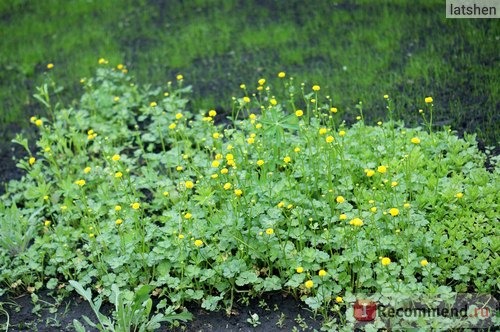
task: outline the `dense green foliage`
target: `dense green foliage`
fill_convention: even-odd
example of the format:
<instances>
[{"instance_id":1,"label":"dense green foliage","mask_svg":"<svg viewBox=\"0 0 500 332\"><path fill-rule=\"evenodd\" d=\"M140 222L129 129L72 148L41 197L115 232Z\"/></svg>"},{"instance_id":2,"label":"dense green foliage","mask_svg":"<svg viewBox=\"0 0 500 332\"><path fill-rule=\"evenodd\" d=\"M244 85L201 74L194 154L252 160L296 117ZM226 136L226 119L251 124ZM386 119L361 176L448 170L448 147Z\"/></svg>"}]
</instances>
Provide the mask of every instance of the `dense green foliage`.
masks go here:
<instances>
[{"instance_id":1,"label":"dense green foliage","mask_svg":"<svg viewBox=\"0 0 500 332\"><path fill-rule=\"evenodd\" d=\"M272 77L276 69L292 72L306 82L319 84L329 93L345 119L353 120L358 101L364 101L366 119L376 120L383 119L384 103L379 97L387 93L394 96L394 111L397 117L414 124L419 120L416 96L434 95L436 124L445 124L477 134L490 145L497 145L499 128L498 107L499 93L498 39L500 28L497 20L446 19L443 1L334 1L327 0L306 4L302 1L219 1L207 0L185 1L108 0L104 1L43 1L11 0L0 3L0 49L0 98L1 102L0 123L15 122L30 116L37 107L32 95L49 62L55 65L51 72L62 87L57 95L67 104L79 98L79 78L91 75L97 58L106 57L114 63L122 62L130 68L142 83L160 85L179 73L195 84L190 106L195 111L219 106L227 110L231 108L230 98L239 92L235 87L244 82L253 82L262 76Z\"/></svg>"},{"instance_id":2,"label":"dense green foliage","mask_svg":"<svg viewBox=\"0 0 500 332\"><path fill-rule=\"evenodd\" d=\"M82 82L85 92L73 107L55 107L50 101L50 93L41 88L37 97L47 108L48 117L33 116L30 121L38 128L37 153L29 150L26 140L19 136L15 140L27 148L29 156L18 165L27 172L20 181L11 181L0 203L0 292L38 291L42 287L71 291L70 280L78 281L80 291L90 297L83 287L97 291L105 299L120 291L130 295L122 301L134 301L134 291L151 293L160 300L156 310L172 313L189 301L197 301L207 310L230 309L236 299L278 290L293 294L326 318L325 324L352 324L351 304L356 293L379 294L398 302L419 296L433 297L465 292L498 293L498 229L494 222L498 215L499 169L489 172L483 167L487 156L478 151L473 134L461 139L452 131L404 127L402 122L390 120L371 125L364 118L362 104L358 104L357 122L351 126L345 124L321 85L300 84L282 71L274 85L264 78L241 87L232 104L229 122L217 125L220 117L214 109L193 114L186 111L191 89L181 75L162 88L137 85L127 74L102 58L96 76ZM417 106L428 116L433 113L433 98L420 96ZM387 105L389 120L393 115L392 95L379 98ZM495 168L499 158L491 158Z\"/></svg>"}]
</instances>

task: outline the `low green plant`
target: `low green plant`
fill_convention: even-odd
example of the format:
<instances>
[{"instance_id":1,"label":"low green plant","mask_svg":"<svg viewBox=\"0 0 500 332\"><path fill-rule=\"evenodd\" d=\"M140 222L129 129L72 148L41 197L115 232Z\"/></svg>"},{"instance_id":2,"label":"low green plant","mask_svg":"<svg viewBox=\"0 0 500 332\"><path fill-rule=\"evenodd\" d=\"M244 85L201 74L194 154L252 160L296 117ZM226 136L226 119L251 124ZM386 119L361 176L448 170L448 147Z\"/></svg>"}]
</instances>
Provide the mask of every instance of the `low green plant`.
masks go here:
<instances>
[{"instance_id":1,"label":"low green plant","mask_svg":"<svg viewBox=\"0 0 500 332\"><path fill-rule=\"evenodd\" d=\"M151 286L144 285L132 294L128 294L121 292L115 284L112 285L112 293L109 299L114 306L113 319L100 312L102 303L102 299L92 300L92 295L90 289L84 289L81 284L72 280L68 282L90 305L98 320L98 324L93 323L87 316L82 316L87 324L102 331L151 331L160 328L162 322L185 321L190 320L192 316L189 312L184 312L177 314L171 309L167 315L158 313L151 317L152 303L152 299L150 298ZM85 331L84 327L79 321L74 320L74 326L76 330L80 332Z\"/></svg>"},{"instance_id":2,"label":"low green plant","mask_svg":"<svg viewBox=\"0 0 500 332\"><path fill-rule=\"evenodd\" d=\"M9 182L0 215L5 220L8 210L18 205L22 215L38 214L29 221L37 232L25 250L11 254L7 247L0 247L1 282L9 286L14 279L37 289L45 285L66 287L68 280L87 300L91 299L89 287L103 294L92 305L97 312L104 299L115 304L115 318L98 315L101 326L147 326L151 307L150 291L158 297L157 310L165 310L164 317L170 317L172 308L180 308L193 300L208 310L226 309L229 313L236 299L254 297L270 291L288 292L303 300L313 312L343 323L356 294L434 295L445 292L498 292L498 232L494 223L498 206L498 158L491 158L493 172L485 170L486 156L478 150L474 134L458 138L451 129L409 128L393 118L391 102L397 97L387 96L389 120L372 125L365 123L366 108L359 102L357 120L350 125L340 120L337 103L315 83L300 84L281 71L274 86L264 78L240 88L229 114L218 114L214 109L186 112L191 88L180 74L175 82L159 88L137 85L121 66L113 68L103 59L95 77L81 81L84 92L79 102L70 108L53 107L53 119L34 116L30 119L39 131L38 152L19 163L27 170L23 179ZM422 98L418 107L431 107L431 100ZM226 115L228 124L217 124Z\"/></svg>"}]
</instances>

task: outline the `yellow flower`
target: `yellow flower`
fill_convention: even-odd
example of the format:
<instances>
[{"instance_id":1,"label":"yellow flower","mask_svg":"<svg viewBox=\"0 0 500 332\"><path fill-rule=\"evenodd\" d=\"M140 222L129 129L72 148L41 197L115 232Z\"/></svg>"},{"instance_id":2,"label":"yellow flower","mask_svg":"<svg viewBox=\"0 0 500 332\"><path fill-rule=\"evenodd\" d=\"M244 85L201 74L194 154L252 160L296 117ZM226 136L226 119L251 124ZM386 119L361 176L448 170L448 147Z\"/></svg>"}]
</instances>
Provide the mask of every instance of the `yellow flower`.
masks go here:
<instances>
[{"instance_id":1,"label":"yellow flower","mask_svg":"<svg viewBox=\"0 0 500 332\"><path fill-rule=\"evenodd\" d=\"M226 160L230 161L228 160L234 160L234 155L230 153L226 155Z\"/></svg>"},{"instance_id":2,"label":"yellow flower","mask_svg":"<svg viewBox=\"0 0 500 332\"><path fill-rule=\"evenodd\" d=\"M113 155L111 159L114 161L119 161L121 159L120 155L116 154L114 155Z\"/></svg>"},{"instance_id":3,"label":"yellow flower","mask_svg":"<svg viewBox=\"0 0 500 332\"><path fill-rule=\"evenodd\" d=\"M398 215L399 215L399 210L396 208L392 208L389 210L389 214L392 214L390 215L394 217Z\"/></svg>"},{"instance_id":4,"label":"yellow flower","mask_svg":"<svg viewBox=\"0 0 500 332\"><path fill-rule=\"evenodd\" d=\"M115 173L115 178L121 178L123 175L123 173L119 171Z\"/></svg>"},{"instance_id":5,"label":"yellow flower","mask_svg":"<svg viewBox=\"0 0 500 332\"><path fill-rule=\"evenodd\" d=\"M320 128L319 131L319 135L323 135L327 133L327 129L325 128Z\"/></svg>"},{"instance_id":6,"label":"yellow flower","mask_svg":"<svg viewBox=\"0 0 500 332\"><path fill-rule=\"evenodd\" d=\"M383 257L381 260L381 264L385 266L389 265L391 263L391 259L387 257Z\"/></svg>"},{"instance_id":7,"label":"yellow flower","mask_svg":"<svg viewBox=\"0 0 500 332\"><path fill-rule=\"evenodd\" d=\"M270 104L273 106L277 105L277 100L275 98L271 98L270 100Z\"/></svg>"},{"instance_id":8,"label":"yellow flower","mask_svg":"<svg viewBox=\"0 0 500 332\"><path fill-rule=\"evenodd\" d=\"M89 173L91 171L91 167L85 167L83 171L85 174Z\"/></svg>"},{"instance_id":9,"label":"yellow flower","mask_svg":"<svg viewBox=\"0 0 500 332\"><path fill-rule=\"evenodd\" d=\"M425 259L424 259L420 261L421 266L425 267L426 266L428 265L428 261Z\"/></svg>"},{"instance_id":10,"label":"yellow flower","mask_svg":"<svg viewBox=\"0 0 500 332\"><path fill-rule=\"evenodd\" d=\"M264 85L266 81L264 78L262 78L258 80L258 84L260 85Z\"/></svg>"},{"instance_id":11,"label":"yellow flower","mask_svg":"<svg viewBox=\"0 0 500 332\"><path fill-rule=\"evenodd\" d=\"M326 137L325 141L328 143L332 143L334 141L334 137L330 135Z\"/></svg>"},{"instance_id":12,"label":"yellow flower","mask_svg":"<svg viewBox=\"0 0 500 332\"><path fill-rule=\"evenodd\" d=\"M176 76L177 81L178 80L179 81L183 80L183 75L179 74Z\"/></svg>"},{"instance_id":13,"label":"yellow flower","mask_svg":"<svg viewBox=\"0 0 500 332\"><path fill-rule=\"evenodd\" d=\"M240 84L240 88L242 89L246 89L246 85L244 84Z\"/></svg>"},{"instance_id":14,"label":"yellow flower","mask_svg":"<svg viewBox=\"0 0 500 332\"><path fill-rule=\"evenodd\" d=\"M156 107L157 105L158 104L154 101L150 103L150 107Z\"/></svg>"},{"instance_id":15,"label":"yellow flower","mask_svg":"<svg viewBox=\"0 0 500 332\"><path fill-rule=\"evenodd\" d=\"M37 127L41 127L43 125L43 121L41 119L37 119L35 122L35 124Z\"/></svg>"},{"instance_id":16,"label":"yellow flower","mask_svg":"<svg viewBox=\"0 0 500 332\"><path fill-rule=\"evenodd\" d=\"M136 202L135 202L131 204L132 209L137 210L140 208L140 203Z\"/></svg>"},{"instance_id":17,"label":"yellow flower","mask_svg":"<svg viewBox=\"0 0 500 332\"><path fill-rule=\"evenodd\" d=\"M182 234L179 234L178 237L178 239L183 239L186 237Z\"/></svg>"},{"instance_id":18,"label":"yellow flower","mask_svg":"<svg viewBox=\"0 0 500 332\"><path fill-rule=\"evenodd\" d=\"M359 218L355 218L353 219L348 223L353 226L360 227L363 225L363 221Z\"/></svg>"},{"instance_id":19,"label":"yellow flower","mask_svg":"<svg viewBox=\"0 0 500 332\"><path fill-rule=\"evenodd\" d=\"M234 192L237 197L241 197L243 193L244 192L240 189L235 189Z\"/></svg>"},{"instance_id":20,"label":"yellow flower","mask_svg":"<svg viewBox=\"0 0 500 332\"><path fill-rule=\"evenodd\" d=\"M51 225L51 221L49 220L45 220L44 222L44 226L47 227L49 227Z\"/></svg>"},{"instance_id":21,"label":"yellow flower","mask_svg":"<svg viewBox=\"0 0 500 332\"><path fill-rule=\"evenodd\" d=\"M198 239L194 241L194 245L197 247L200 247L204 245L202 244L204 244L202 240Z\"/></svg>"},{"instance_id":22,"label":"yellow flower","mask_svg":"<svg viewBox=\"0 0 500 332\"><path fill-rule=\"evenodd\" d=\"M83 187L86 183L86 181L82 179L75 181L75 185L76 184L81 187Z\"/></svg>"},{"instance_id":23,"label":"yellow flower","mask_svg":"<svg viewBox=\"0 0 500 332\"><path fill-rule=\"evenodd\" d=\"M193 182L188 180L188 181L185 182L185 187L188 189L192 189L194 187L194 183Z\"/></svg>"},{"instance_id":24,"label":"yellow flower","mask_svg":"<svg viewBox=\"0 0 500 332\"><path fill-rule=\"evenodd\" d=\"M118 64L117 67L118 70L123 70L124 69L124 65L122 64Z\"/></svg>"},{"instance_id":25,"label":"yellow flower","mask_svg":"<svg viewBox=\"0 0 500 332\"><path fill-rule=\"evenodd\" d=\"M221 169L220 173L221 171L221 174L227 174L228 173L228 169L226 168L222 168L224 169Z\"/></svg>"},{"instance_id":26,"label":"yellow flower","mask_svg":"<svg viewBox=\"0 0 500 332\"><path fill-rule=\"evenodd\" d=\"M378 121L377 124L379 126L383 125L382 124L382 121Z\"/></svg>"},{"instance_id":27,"label":"yellow flower","mask_svg":"<svg viewBox=\"0 0 500 332\"><path fill-rule=\"evenodd\" d=\"M95 234L91 233L89 234L89 238L94 238L95 236Z\"/></svg>"},{"instance_id":28,"label":"yellow flower","mask_svg":"<svg viewBox=\"0 0 500 332\"><path fill-rule=\"evenodd\" d=\"M123 220L121 219L117 219L115 222L116 225L121 225L123 222Z\"/></svg>"},{"instance_id":29,"label":"yellow flower","mask_svg":"<svg viewBox=\"0 0 500 332\"><path fill-rule=\"evenodd\" d=\"M343 302L343 298L339 296L338 295L335 299L336 302L338 303L342 303Z\"/></svg>"},{"instance_id":30,"label":"yellow flower","mask_svg":"<svg viewBox=\"0 0 500 332\"><path fill-rule=\"evenodd\" d=\"M296 268L296 272L299 273L299 274L304 272L304 271L303 267L300 266Z\"/></svg>"},{"instance_id":31,"label":"yellow flower","mask_svg":"<svg viewBox=\"0 0 500 332\"><path fill-rule=\"evenodd\" d=\"M47 69L49 69L49 70L54 68L54 64L53 63L49 63L48 65L47 63Z\"/></svg>"},{"instance_id":32,"label":"yellow flower","mask_svg":"<svg viewBox=\"0 0 500 332\"><path fill-rule=\"evenodd\" d=\"M218 153L215 155L215 159L217 160L221 160L223 158L222 154Z\"/></svg>"},{"instance_id":33,"label":"yellow flower","mask_svg":"<svg viewBox=\"0 0 500 332\"><path fill-rule=\"evenodd\" d=\"M293 208L293 204L288 204L287 207L287 209L292 209Z\"/></svg>"},{"instance_id":34,"label":"yellow flower","mask_svg":"<svg viewBox=\"0 0 500 332\"><path fill-rule=\"evenodd\" d=\"M404 206L404 208L410 208L411 207L410 203L406 203L402 206Z\"/></svg>"},{"instance_id":35,"label":"yellow flower","mask_svg":"<svg viewBox=\"0 0 500 332\"><path fill-rule=\"evenodd\" d=\"M36 158L34 157L30 157L28 161L30 165L32 165L36 162Z\"/></svg>"},{"instance_id":36,"label":"yellow flower","mask_svg":"<svg viewBox=\"0 0 500 332\"><path fill-rule=\"evenodd\" d=\"M321 277L323 277L327 275L327 272L325 270L321 269L320 271L319 269L318 275Z\"/></svg>"},{"instance_id":37,"label":"yellow flower","mask_svg":"<svg viewBox=\"0 0 500 332\"><path fill-rule=\"evenodd\" d=\"M339 136L341 137L345 136L346 132L344 130L340 130L342 131L339 131Z\"/></svg>"},{"instance_id":38,"label":"yellow flower","mask_svg":"<svg viewBox=\"0 0 500 332\"><path fill-rule=\"evenodd\" d=\"M244 97L243 98L243 102L248 103L250 102L250 98L246 96Z\"/></svg>"},{"instance_id":39,"label":"yellow flower","mask_svg":"<svg viewBox=\"0 0 500 332\"><path fill-rule=\"evenodd\" d=\"M371 207L370 210L371 212L375 213L377 211L377 207Z\"/></svg>"},{"instance_id":40,"label":"yellow flower","mask_svg":"<svg viewBox=\"0 0 500 332\"><path fill-rule=\"evenodd\" d=\"M180 172L181 171L183 170L183 166L178 166L177 165L176 170Z\"/></svg>"},{"instance_id":41,"label":"yellow flower","mask_svg":"<svg viewBox=\"0 0 500 332\"><path fill-rule=\"evenodd\" d=\"M220 163L218 160L214 160L211 165L214 169L215 168L219 167Z\"/></svg>"},{"instance_id":42,"label":"yellow flower","mask_svg":"<svg viewBox=\"0 0 500 332\"><path fill-rule=\"evenodd\" d=\"M358 121L362 119L362 117L360 116L356 116L356 120L358 120Z\"/></svg>"},{"instance_id":43,"label":"yellow flower","mask_svg":"<svg viewBox=\"0 0 500 332\"><path fill-rule=\"evenodd\" d=\"M295 147L294 150L295 153L297 153L301 151L302 150L298 147Z\"/></svg>"},{"instance_id":44,"label":"yellow flower","mask_svg":"<svg viewBox=\"0 0 500 332\"><path fill-rule=\"evenodd\" d=\"M214 139L218 139L221 135L220 134L216 132L217 133L213 133L212 136Z\"/></svg>"},{"instance_id":45,"label":"yellow flower","mask_svg":"<svg viewBox=\"0 0 500 332\"><path fill-rule=\"evenodd\" d=\"M264 160L260 159L255 163L259 166L261 166L265 163Z\"/></svg>"},{"instance_id":46,"label":"yellow flower","mask_svg":"<svg viewBox=\"0 0 500 332\"><path fill-rule=\"evenodd\" d=\"M184 218L187 219L191 219L192 218L192 214L188 212L184 214Z\"/></svg>"},{"instance_id":47,"label":"yellow flower","mask_svg":"<svg viewBox=\"0 0 500 332\"><path fill-rule=\"evenodd\" d=\"M396 181L392 181L391 183L391 187L396 187L398 184L398 182Z\"/></svg>"},{"instance_id":48,"label":"yellow flower","mask_svg":"<svg viewBox=\"0 0 500 332\"><path fill-rule=\"evenodd\" d=\"M461 192L458 193L454 196L459 199L460 199L465 195Z\"/></svg>"},{"instance_id":49,"label":"yellow flower","mask_svg":"<svg viewBox=\"0 0 500 332\"><path fill-rule=\"evenodd\" d=\"M431 97L426 97L425 99L425 103L432 103L433 102L433 98Z\"/></svg>"},{"instance_id":50,"label":"yellow flower","mask_svg":"<svg viewBox=\"0 0 500 332\"><path fill-rule=\"evenodd\" d=\"M169 130L170 129L172 130L176 128L176 124L175 123L171 123L169 126Z\"/></svg>"},{"instance_id":51,"label":"yellow flower","mask_svg":"<svg viewBox=\"0 0 500 332\"><path fill-rule=\"evenodd\" d=\"M320 90L320 86L318 85L313 85L312 88L313 91L319 91Z\"/></svg>"},{"instance_id":52,"label":"yellow flower","mask_svg":"<svg viewBox=\"0 0 500 332\"><path fill-rule=\"evenodd\" d=\"M163 196L169 196L169 192L168 191L164 191L163 194Z\"/></svg>"},{"instance_id":53,"label":"yellow flower","mask_svg":"<svg viewBox=\"0 0 500 332\"><path fill-rule=\"evenodd\" d=\"M384 97L384 99L388 99L389 97L390 96L386 94L382 97Z\"/></svg>"},{"instance_id":54,"label":"yellow flower","mask_svg":"<svg viewBox=\"0 0 500 332\"><path fill-rule=\"evenodd\" d=\"M366 169L365 172L368 177L372 177L375 173L375 171L370 169Z\"/></svg>"},{"instance_id":55,"label":"yellow flower","mask_svg":"<svg viewBox=\"0 0 500 332\"><path fill-rule=\"evenodd\" d=\"M266 232L267 235L271 235L275 233L274 232L273 228L267 228L265 232Z\"/></svg>"},{"instance_id":56,"label":"yellow flower","mask_svg":"<svg viewBox=\"0 0 500 332\"><path fill-rule=\"evenodd\" d=\"M382 174L387 172L387 167L383 165L377 167L377 171L380 173L382 173Z\"/></svg>"},{"instance_id":57,"label":"yellow flower","mask_svg":"<svg viewBox=\"0 0 500 332\"><path fill-rule=\"evenodd\" d=\"M342 203L345 202L345 198L342 196L337 196L336 198L336 202L338 203Z\"/></svg>"},{"instance_id":58,"label":"yellow flower","mask_svg":"<svg viewBox=\"0 0 500 332\"><path fill-rule=\"evenodd\" d=\"M232 144L228 144L226 148L228 151L233 149L233 145Z\"/></svg>"},{"instance_id":59,"label":"yellow flower","mask_svg":"<svg viewBox=\"0 0 500 332\"><path fill-rule=\"evenodd\" d=\"M304 285L307 289L310 289L314 287L314 282L311 280L309 280L305 282Z\"/></svg>"},{"instance_id":60,"label":"yellow flower","mask_svg":"<svg viewBox=\"0 0 500 332\"><path fill-rule=\"evenodd\" d=\"M231 189L232 185L232 184L228 182L224 184L223 188L226 190L227 190Z\"/></svg>"},{"instance_id":61,"label":"yellow flower","mask_svg":"<svg viewBox=\"0 0 500 332\"><path fill-rule=\"evenodd\" d=\"M283 201L282 201L278 203L277 206L279 208L283 208L285 204Z\"/></svg>"},{"instance_id":62,"label":"yellow flower","mask_svg":"<svg viewBox=\"0 0 500 332\"><path fill-rule=\"evenodd\" d=\"M249 144L253 144L255 141L256 140L252 137L248 137L250 138L247 138L247 143Z\"/></svg>"},{"instance_id":63,"label":"yellow flower","mask_svg":"<svg viewBox=\"0 0 500 332\"><path fill-rule=\"evenodd\" d=\"M291 157L287 156L283 158L283 161L286 163L290 163L291 161Z\"/></svg>"},{"instance_id":64,"label":"yellow flower","mask_svg":"<svg viewBox=\"0 0 500 332\"><path fill-rule=\"evenodd\" d=\"M302 110L296 110L295 113L296 116L299 117L303 116L303 114L304 114Z\"/></svg>"},{"instance_id":65,"label":"yellow flower","mask_svg":"<svg viewBox=\"0 0 500 332\"><path fill-rule=\"evenodd\" d=\"M346 220L347 219L347 215L345 214L341 214L339 217L340 220Z\"/></svg>"},{"instance_id":66,"label":"yellow flower","mask_svg":"<svg viewBox=\"0 0 500 332\"><path fill-rule=\"evenodd\" d=\"M235 167L235 165L236 165L234 160L228 160L227 163L228 166L232 166Z\"/></svg>"},{"instance_id":67,"label":"yellow flower","mask_svg":"<svg viewBox=\"0 0 500 332\"><path fill-rule=\"evenodd\" d=\"M177 113L175 116L176 119L178 120L182 118L183 116L183 114L181 113Z\"/></svg>"},{"instance_id":68,"label":"yellow flower","mask_svg":"<svg viewBox=\"0 0 500 332\"><path fill-rule=\"evenodd\" d=\"M214 179L218 178L218 174L213 174L212 173L211 178Z\"/></svg>"},{"instance_id":69,"label":"yellow flower","mask_svg":"<svg viewBox=\"0 0 500 332\"><path fill-rule=\"evenodd\" d=\"M339 110L335 107L332 107L330 110L330 112L335 113L339 112L337 111Z\"/></svg>"},{"instance_id":70,"label":"yellow flower","mask_svg":"<svg viewBox=\"0 0 500 332\"><path fill-rule=\"evenodd\" d=\"M417 137L413 137L412 139L411 137L411 143L416 144L420 144L421 140Z\"/></svg>"},{"instance_id":71,"label":"yellow flower","mask_svg":"<svg viewBox=\"0 0 500 332\"><path fill-rule=\"evenodd\" d=\"M48 194L47 196L46 194L43 198L44 200L48 200L49 198Z\"/></svg>"},{"instance_id":72,"label":"yellow flower","mask_svg":"<svg viewBox=\"0 0 500 332\"><path fill-rule=\"evenodd\" d=\"M103 64L107 64L108 62L106 59L102 58L101 58L97 61L99 62L97 63L102 65Z\"/></svg>"},{"instance_id":73,"label":"yellow flower","mask_svg":"<svg viewBox=\"0 0 500 332\"><path fill-rule=\"evenodd\" d=\"M286 73L284 72L279 72L278 75L279 78L284 78L286 75Z\"/></svg>"},{"instance_id":74,"label":"yellow flower","mask_svg":"<svg viewBox=\"0 0 500 332\"><path fill-rule=\"evenodd\" d=\"M122 207L120 205L116 205L114 208L115 211L121 211Z\"/></svg>"},{"instance_id":75,"label":"yellow flower","mask_svg":"<svg viewBox=\"0 0 500 332\"><path fill-rule=\"evenodd\" d=\"M208 113L210 117L215 117L217 114L218 113L214 110L210 110Z\"/></svg>"}]
</instances>

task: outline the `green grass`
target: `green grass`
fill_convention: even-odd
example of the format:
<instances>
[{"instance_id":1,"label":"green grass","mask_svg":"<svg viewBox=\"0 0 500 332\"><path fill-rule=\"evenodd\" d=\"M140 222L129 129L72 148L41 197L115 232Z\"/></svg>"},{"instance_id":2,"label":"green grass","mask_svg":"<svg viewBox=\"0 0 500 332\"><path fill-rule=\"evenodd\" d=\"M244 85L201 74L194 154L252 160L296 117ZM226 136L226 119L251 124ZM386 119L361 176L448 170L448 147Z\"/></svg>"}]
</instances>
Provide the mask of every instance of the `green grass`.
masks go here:
<instances>
[{"instance_id":1,"label":"green grass","mask_svg":"<svg viewBox=\"0 0 500 332\"><path fill-rule=\"evenodd\" d=\"M382 119L385 109L380 97L385 94L397 95L395 113L411 125L418 123L418 109L423 107L423 98L431 94L435 99L437 124L447 123L455 127L477 132L480 138L490 144L498 144L499 120L496 112L499 98L498 40L500 26L496 20L445 20L443 1L429 1L418 5L411 1L344 1L336 5L329 1L318 1L309 5L296 1L262 4L240 3L236 1L202 1L176 2L108 0L103 3L78 1L70 5L60 1L13 1L0 5L1 22L0 93L3 111L0 115L1 123L16 122L38 112L31 96L35 86L42 81L46 63L55 63L53 74L58 85L67 87L60 97L68 102L81 92L77 77L89 76L98 58L105 57L114 64L125 63L140 82L162 85L180 73L192 82L196 81L192 106L195 111L216 106L228 109L230 97L241 92L236 88L241 82L253 86L262 75L272 79L280 69L310 84L318 83L332 96L336 105L345 112L345 119L352 121L358 101L363 100L368 120Z\"/></svg>"}]
</instances>

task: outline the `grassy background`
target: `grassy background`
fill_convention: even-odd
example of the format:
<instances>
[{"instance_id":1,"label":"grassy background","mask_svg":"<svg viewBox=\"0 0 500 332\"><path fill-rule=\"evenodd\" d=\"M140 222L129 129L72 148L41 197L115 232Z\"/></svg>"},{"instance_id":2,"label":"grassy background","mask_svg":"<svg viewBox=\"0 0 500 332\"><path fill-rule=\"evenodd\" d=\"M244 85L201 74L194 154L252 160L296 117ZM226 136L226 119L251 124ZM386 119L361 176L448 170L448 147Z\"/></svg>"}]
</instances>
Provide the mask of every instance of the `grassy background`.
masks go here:
<instances>
[{"instance_id":1,"label":"grassy background","mask_svg":"<svg viewBox=\"0 0 500 332\"><path fill-rule=\"evenodd\" d=\"M419 121L418 110L424 106L423 97L434 96L437 123L475 132L488 144L497 145L499 132L500 68L499 63L500 21L492 19L445 19L444 1L317 1L310 3L299 1L237 1L193 0L189 1L131 0L76 0L71 2L56 0L12 0L0 2L0 129L14 123L28 124L28 116L42 112L31 95L45 78L47 62L55 63L55 68L50 72L59 86L66 87L59 95L64 102L71 102L81 94L79 79L93 74L99 57L105 57L114 65L123 62L140 82L161 85L175 78L176 73L183 73L186 83L194 86L192 109L230 108L231 96L241 96L239 84L244 83L253 88L259 78L264 77L272 83L277 73L282 70L309 85L319 84L325 94L329 94L348 121L355 116L355 106L361 99L368 122L384 119L385 105L382 95L389 94L394 100L395 114L412 126Z\"/></svg>"}]
</instances>

